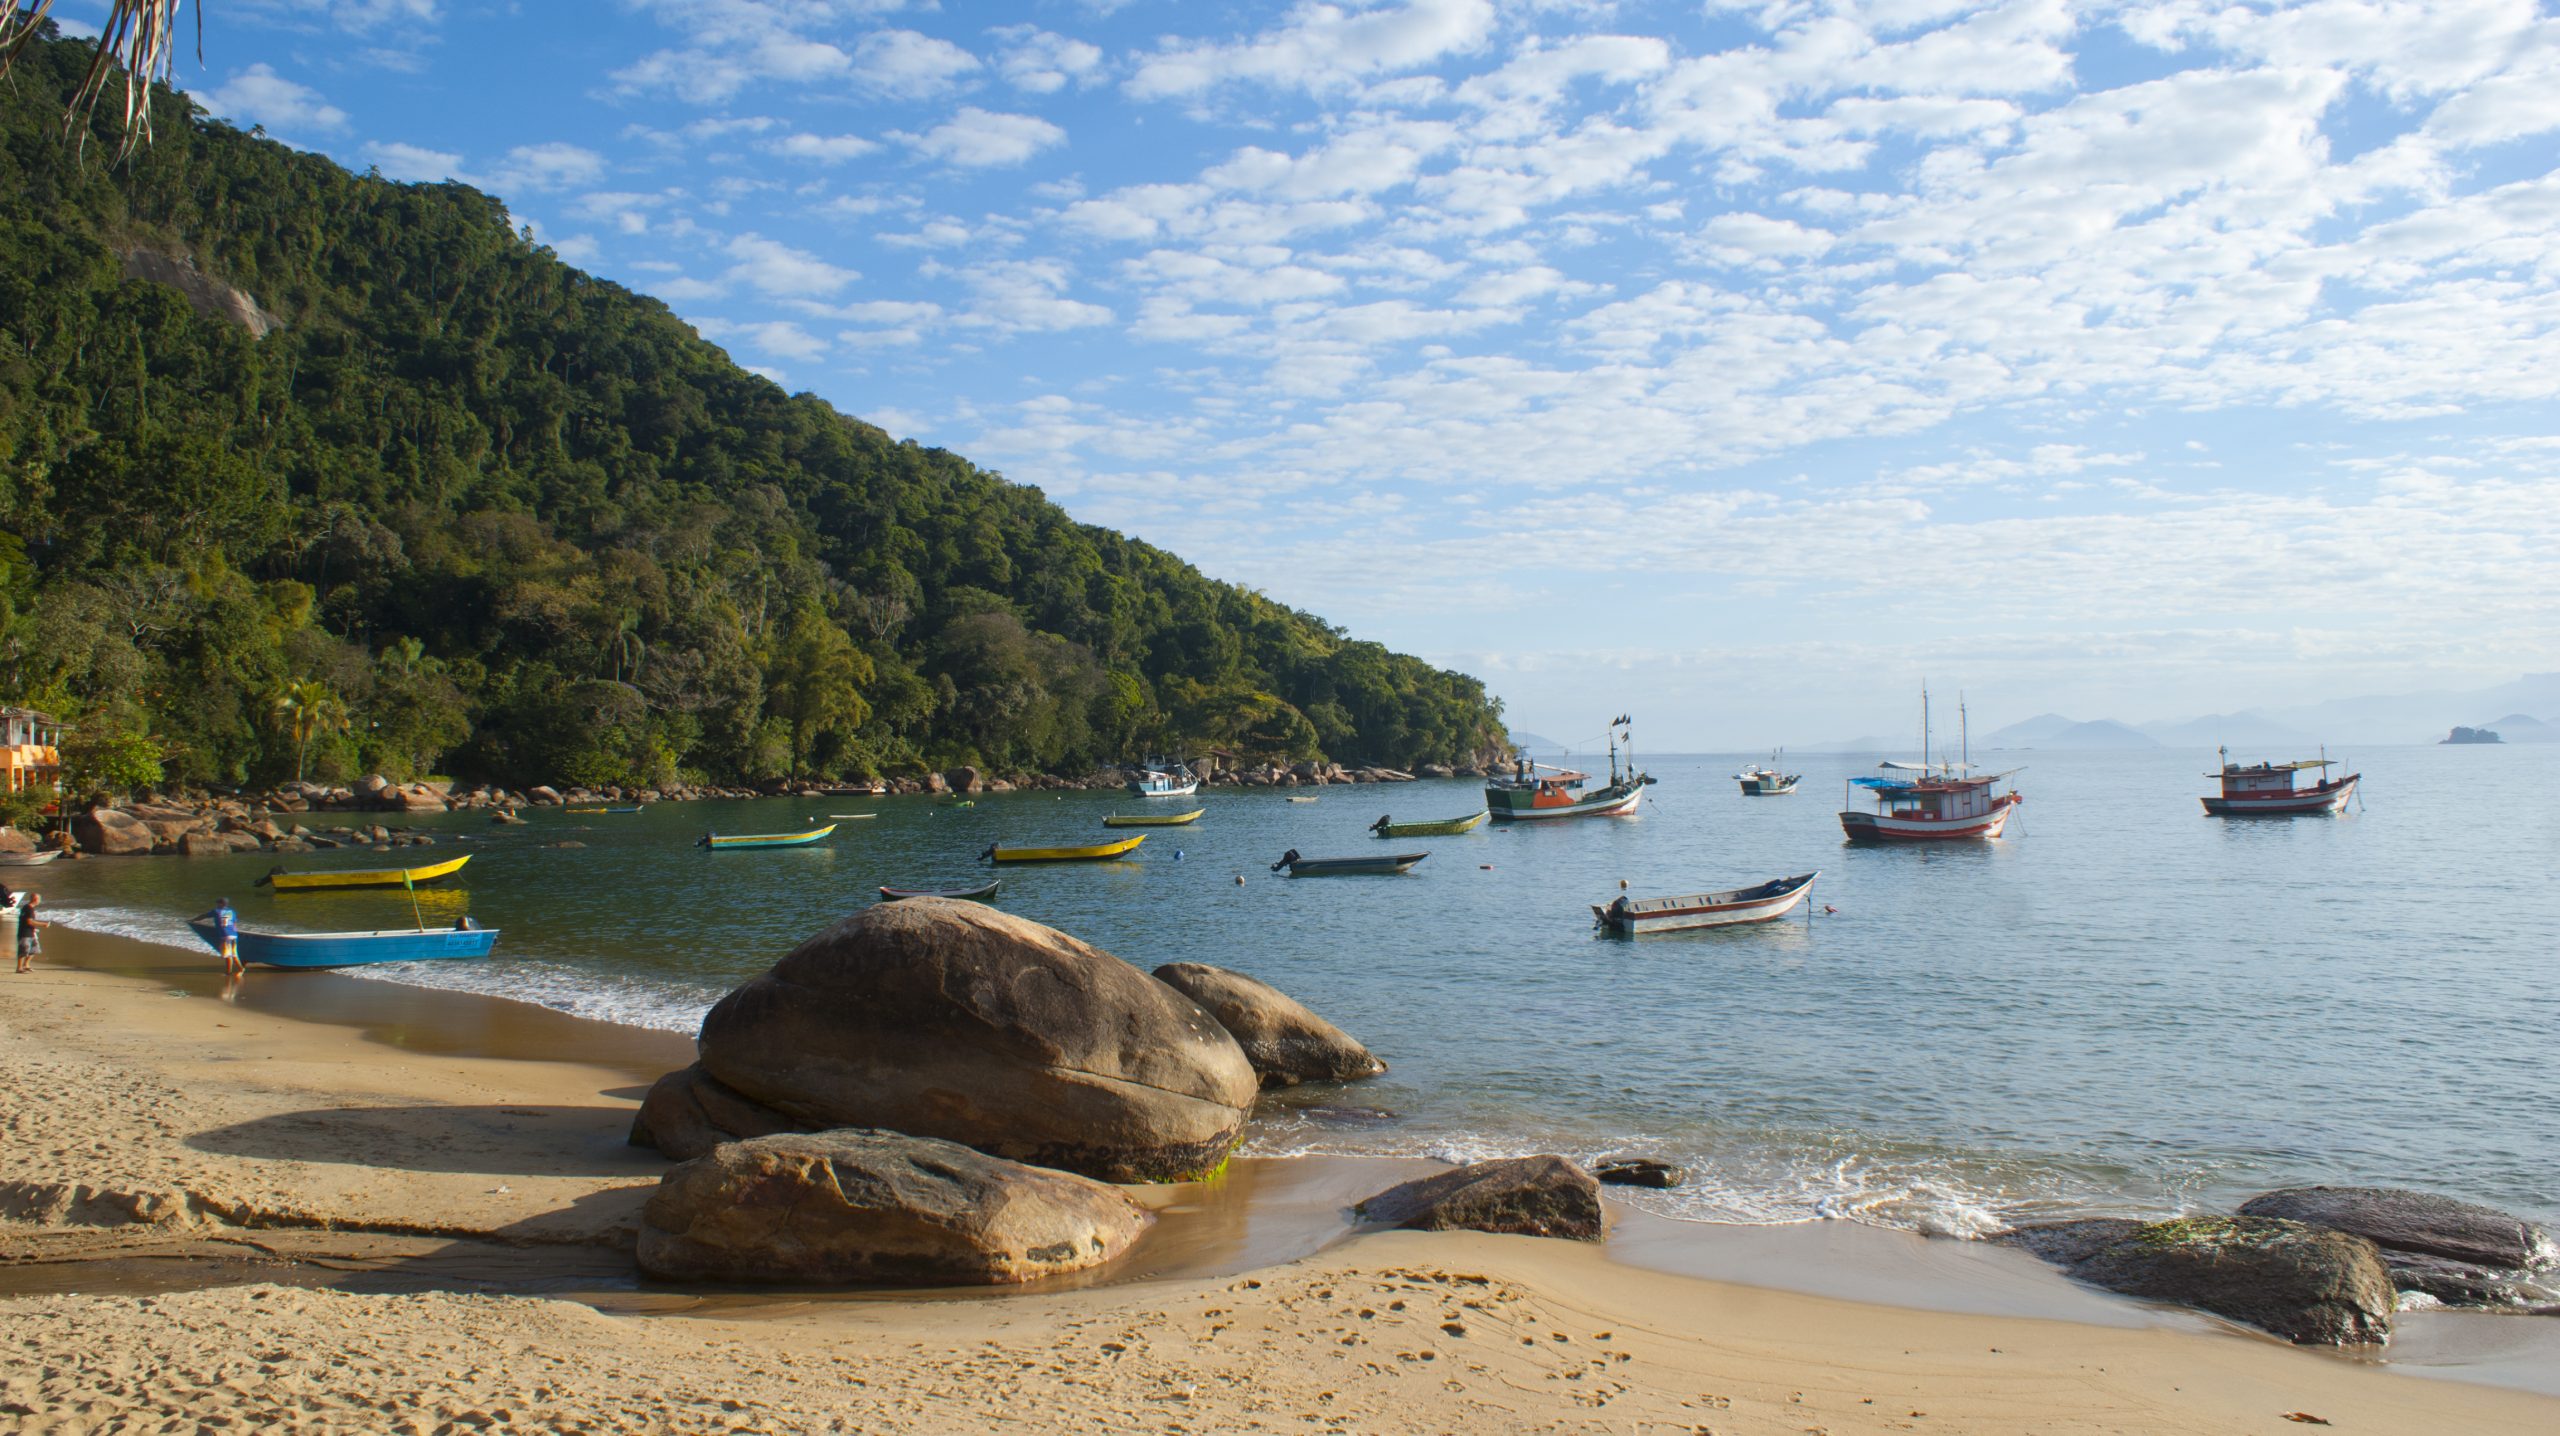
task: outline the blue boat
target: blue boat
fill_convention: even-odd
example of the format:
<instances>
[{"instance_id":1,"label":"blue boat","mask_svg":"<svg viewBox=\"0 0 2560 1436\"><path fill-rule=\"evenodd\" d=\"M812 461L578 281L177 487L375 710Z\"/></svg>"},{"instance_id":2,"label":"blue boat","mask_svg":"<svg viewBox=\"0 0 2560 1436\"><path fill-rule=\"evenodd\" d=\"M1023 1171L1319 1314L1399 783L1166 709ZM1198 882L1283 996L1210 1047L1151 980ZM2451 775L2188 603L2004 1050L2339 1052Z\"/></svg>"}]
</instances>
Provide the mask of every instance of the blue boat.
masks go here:
<instances>
[{"instance_id":1,"label":"blue boat","mask_svg":"<svg viewBox=\"0 0 2560 1436\"><path fill-rule=\"evenodd\" d=\"M487 957L500 934L497 929L471 927L308 933L264 932L240 929L237 948L243 961L282 968L329 968L390 962ZM209 916L191 920L190 927L219 953L219 942Z\"/></svg>"}]
</instances>

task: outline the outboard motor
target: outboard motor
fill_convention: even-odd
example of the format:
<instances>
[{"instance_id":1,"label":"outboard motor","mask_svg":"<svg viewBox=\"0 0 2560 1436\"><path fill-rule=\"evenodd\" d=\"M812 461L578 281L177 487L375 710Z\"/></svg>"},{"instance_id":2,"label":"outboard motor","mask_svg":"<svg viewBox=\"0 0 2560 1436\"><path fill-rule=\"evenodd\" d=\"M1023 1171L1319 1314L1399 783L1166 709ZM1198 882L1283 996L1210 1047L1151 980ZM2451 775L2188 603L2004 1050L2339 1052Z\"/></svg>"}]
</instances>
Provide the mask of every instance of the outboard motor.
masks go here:
<instances>
[{"instance_id":1,"label":"outboard motor","mask_svg":"<svg viewBox=\"0 0 2560 1436\"><path fill-rule=\"evenodd\" d=\"M1279 861L1271 865L1271 871L1276 872L1294 863L1300 859L1300 852L1293 848L1283 855Z\"/></svg>"},{"instance_id":2,"label":"outboard motor","mask_svg":"<svg viewBox=\"0 0 2560 1436\"><path fill-rule=\"evenodd\" d=\"M994 861L997 848L997 844L991 842L979 855L979 860L990 863Z\"/></svg>"}]
</instances>

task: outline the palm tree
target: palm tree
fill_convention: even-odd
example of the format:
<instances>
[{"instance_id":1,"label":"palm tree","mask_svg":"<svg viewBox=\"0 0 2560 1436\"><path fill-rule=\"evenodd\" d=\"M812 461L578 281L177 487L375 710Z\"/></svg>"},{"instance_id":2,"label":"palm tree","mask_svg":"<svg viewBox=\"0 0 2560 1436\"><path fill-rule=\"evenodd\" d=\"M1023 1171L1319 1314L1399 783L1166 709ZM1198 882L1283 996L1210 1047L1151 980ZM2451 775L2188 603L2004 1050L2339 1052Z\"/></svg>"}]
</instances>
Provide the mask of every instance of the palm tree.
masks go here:
<instances>
[{"instance_id":1,"label":"palm tree","mask_svg":"<svg viewBox=\"0 0 2560 1436\"><path fill-rule=\"evenodd\" d=\"M151 139L150 89L153 82L166 82L173 77L178 15L186 0L112 0L101 28L94 60L65 112L65 130L70 132L95 108L112 77L123 77L124 138L118 152L120 160ZM0 0L0 60L0 76L4 76L17 55L41 33L54 0L33 0L20 10L16 0ZM202 56L202 5L197 12L197 44L199 64Z\"/></svg>"},{"instance_id":2,"label":"palm tree","mask_svg":"<svg viewBox=\"0 0 2560 1436\"><path fill-rule=\"evenodd\" d=\"M297 755L296 783L302 782L306 775L308 746L314 738L347 731L351 726L351 717L345 703L323 682L305 679L288 684L272 702L272 712L295 744Z\"/></svg>"}]
</instances>

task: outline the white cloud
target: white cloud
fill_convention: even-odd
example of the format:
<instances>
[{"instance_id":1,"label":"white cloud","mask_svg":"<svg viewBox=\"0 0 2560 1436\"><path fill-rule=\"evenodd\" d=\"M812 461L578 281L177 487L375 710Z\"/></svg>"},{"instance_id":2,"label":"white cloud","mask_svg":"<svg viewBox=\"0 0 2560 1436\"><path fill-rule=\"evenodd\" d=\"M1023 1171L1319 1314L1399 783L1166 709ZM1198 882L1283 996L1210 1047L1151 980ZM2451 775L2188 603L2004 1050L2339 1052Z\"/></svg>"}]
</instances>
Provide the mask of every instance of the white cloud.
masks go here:
<instances>
[{"instance_id":1,"label":"white cloud","mask_svg":"<svg viewBox=\"0 0 2560 1436\"><path fill-rule=\"evenodd\" d=\"M607 167L604 157L592 150L561 141L513 147L487 180L488 186L500 191L548 191L592 185L603 178Z\"/></svg>"},{"instance_id":2,"label":"white cloud","mask_svg":"<svg viewBox=\"0 0 2560 1436\"><path fill-rule=\"evenodd\" d=\"M1104 52L1088 42L1065 37L1028 25L1014 25L990 31L1002 46L996 68L1009 84L1031 94L1050 94L1100 74Z\"/></svg>"},{"instance_id":3,"label":"white cloud","mask_svg":"<svg viewBox=\"0 0 2560 1436\"><path fill-rule=\"evenodd\" d=\"M1168 41L1141 61L1125 87L1134 98L1153 99L1192 95L1226 83L1242 81L1319 91L1339 88L1358 78L1413 68L1453 53L1472 51L1490 36L1496 16L1490 0L1409 0L1403 4L1354 9L1327 3L1302 3L1292 11L1285 25L1249 40L1230 43Z\"/></svg>"},{"instance_id":4,"label":"white cloud","mask_svg":"<svg viewBox=\"0 0 2560 1436\"><path fill-rule=\"evenodd\" d=\"M921 134L901 134L897 136L921 155L963 167L985 167L1019 165L1044 149L1066 143L1066 131L1036 116L991 112L974 107L962 107L951 119Z\"/></svg>"},{"instance_id":5,"label":"white cloud","mask_svg":"<svg viewBox=\"0 0 2560 1436\"><path fill-rule=\"evenodd\" d=\"M765 295L783 297L824 296L837 293L860 277L856 271L829 263L815 255L752 233L732 238L725 247L727 254L738 262L727 272L729 280L746 284Z\"/></svg>"},{"instance_id":6,"label":"white cloud","mask_svg":"<svg viewBox=\"0 0 2560 1436\"><path fill-rule=\"evenodd\" d=\"M258 62L236 74L222 86L199 94L200 102L214 114L250 124L284 132L333 131L346 127L347 113L326 101L318 91L278 75L271 66Z\"/></svg>"},{"instance_id":7,"label":"white cloud","mask_svg":"<svg viewBox=\"0 0 2560 1436\"><path fill-rule=\"evenodd\" d=\"M874 142L852 134L824 135L802 132L777 138L766 143L766 148L771 152L785 157L832 165L846 162L874 152L880 147Z\"/></svg>"},{"instance_id":8,"label":"white cloud","mask_svg":"<svg viewBox=\"0 0 2560 1436\"><path fill-rule=\"evenodd\" d=\"M981 62L966 50L950 42L911 31L895 30L867 34L856 46L850 68L854 84L874 94L904 100L925 99L948 93L966 76L981 68Z\"/></svg>"},{"instance_id":9,"label":"white cloud","mask_svg":"<svg viewBox=\"0 0 2560 1436\"><path fill-rule=\"evenodd\" d=\"M459 177L463 158L458 154L395 141L366 143L361 149L366 159L388 179L406 182L437 182Z\"/></svg>"}]
</instances>

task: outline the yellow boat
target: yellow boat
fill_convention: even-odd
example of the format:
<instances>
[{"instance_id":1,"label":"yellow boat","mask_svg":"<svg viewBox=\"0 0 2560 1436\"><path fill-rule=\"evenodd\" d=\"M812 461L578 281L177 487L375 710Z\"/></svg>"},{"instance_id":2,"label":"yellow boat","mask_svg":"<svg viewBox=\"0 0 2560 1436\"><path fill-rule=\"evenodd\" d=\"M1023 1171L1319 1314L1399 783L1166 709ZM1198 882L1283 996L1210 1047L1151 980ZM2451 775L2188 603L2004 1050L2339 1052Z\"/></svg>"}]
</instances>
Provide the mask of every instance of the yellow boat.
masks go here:
<instances>
[{"instance_id":1,"label":"yellow boat","mask_svg":"<svg viewBox=\"0 0 2560 1436\"><path fill-rule=\"evenodd\" d=\"M997 863L1076 861L1101 860L1117 857L1136 849L1145 839L1145 834L1118 841L1093 845L1033 848L1024 847L1008 848L992 844L980 855L981 859Z\"/></svg>"},{"instance_id":2,"label":"yellow boat","mask_svg":"<svg viewBox=\"0 0 2560 1436\"><path fill-rule=\"evenodd\" d=\"M605 813L607 809L600 807L572 808L565 807L561 810L564 814L581 815L592 815Z\"/></svg>"},{"instance_id":3,"label":"yellow boat","mask_svg":"<svg viewBox=\"0 0 2560 1436\"><path fill-rule=\"evenodd\" d=\"M280 892L365 887L393 887L422 884L455 874L471 860L470 854L443 862L410 868L322 871L292 873L279 869L260 879L259 883Z\"/></svg>"},{"instance_id":4,"label":"yellow boat","mask_svg":"<svg viewBox=\"0 0 2560 1436\"><path fill-rule=\"evenodd\" d=\"M1116 814L1106 816L1102 821L1106 827L1167 826L1190 824L1204 815L1205 807L1178 814L1156 814L1148 813L1124 815Z\"/></svg>"}]
</instances>

